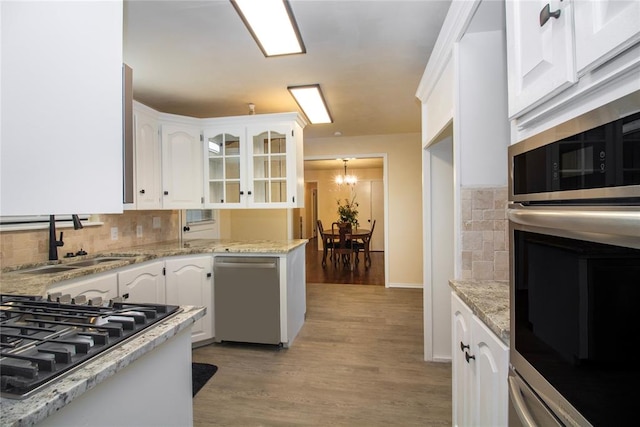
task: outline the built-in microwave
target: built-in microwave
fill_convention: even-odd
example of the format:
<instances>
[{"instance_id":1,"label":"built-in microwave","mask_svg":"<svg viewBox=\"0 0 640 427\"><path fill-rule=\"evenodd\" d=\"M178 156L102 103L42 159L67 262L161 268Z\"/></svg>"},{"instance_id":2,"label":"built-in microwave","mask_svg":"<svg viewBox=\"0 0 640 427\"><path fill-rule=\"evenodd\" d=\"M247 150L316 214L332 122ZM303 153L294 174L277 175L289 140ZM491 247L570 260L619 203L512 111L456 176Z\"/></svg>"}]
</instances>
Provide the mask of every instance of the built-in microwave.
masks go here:
<instances>
[{"instance_id":1,"label":"built-in microwave","mask_svg":"<svg viewBox=\"0 0 640 427\"><path fill-rule=\"evenodd\" d=\"M633 198L635 202L640 203L640 113L636 113L588 129L573 133L576 129L575 124L563 130L556 129L551 133L509 147L509 162L510 184L509 189L511 200L532 203L565 203L569 201L584 203L615 203L623 198L627 204ZM561 135L562 139L552 140Z\"/></svg>"}]
</instances>

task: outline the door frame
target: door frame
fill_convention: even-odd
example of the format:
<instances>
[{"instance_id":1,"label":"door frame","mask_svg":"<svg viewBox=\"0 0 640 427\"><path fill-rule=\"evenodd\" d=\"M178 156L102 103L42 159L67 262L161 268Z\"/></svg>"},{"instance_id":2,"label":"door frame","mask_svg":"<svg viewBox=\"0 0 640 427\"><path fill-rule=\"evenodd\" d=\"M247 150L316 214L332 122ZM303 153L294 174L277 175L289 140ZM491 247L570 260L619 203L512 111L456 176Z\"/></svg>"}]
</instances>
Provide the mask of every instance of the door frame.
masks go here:
<instances>
[{"instance_id":1,"label":"door frame","mask_svg":"<svg viewBox=\"0 0 640 427\"><path fill-rule=\"evenodd\" d=\"M389 240L389 234L388 219L389 215L388 208L388 162L387 153L364 153L354 154L343 153L339 154L327 155L305 156L303 161L324 160L334 160L338 157L345 158L363 159L366 158L381 158L383 162L383 187L384 209L384 263L384 276L385 288L389 288L389 252L388 248ZM307 181L305 178L305 182L316 182L314 181Z\"/></svg>"}]
</instances>

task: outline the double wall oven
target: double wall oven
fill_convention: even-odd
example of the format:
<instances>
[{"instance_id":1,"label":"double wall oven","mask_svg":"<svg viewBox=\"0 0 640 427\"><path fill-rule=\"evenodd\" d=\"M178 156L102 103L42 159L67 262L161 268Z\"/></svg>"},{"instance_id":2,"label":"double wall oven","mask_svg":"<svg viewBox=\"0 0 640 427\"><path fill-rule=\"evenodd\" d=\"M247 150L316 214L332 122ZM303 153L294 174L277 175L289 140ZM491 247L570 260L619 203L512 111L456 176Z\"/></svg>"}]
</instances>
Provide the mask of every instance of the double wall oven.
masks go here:
<instances>
[{"instance_id":1,"label":"double wall oven","mask_svg":"<svg viewBox=\"0 0 640 427\"><path fill-rule=\"evenodd\" d=\"M640 105L622 112L600 109L528 140L512 145L509 149L509 208L511 272L510 277L511 319L509 392L510 396L509 426L550 426L629 425L638 418L637 389L640 384L640 367L634 351L640 317L640 165Z\"/></svg>"}]
</instances>

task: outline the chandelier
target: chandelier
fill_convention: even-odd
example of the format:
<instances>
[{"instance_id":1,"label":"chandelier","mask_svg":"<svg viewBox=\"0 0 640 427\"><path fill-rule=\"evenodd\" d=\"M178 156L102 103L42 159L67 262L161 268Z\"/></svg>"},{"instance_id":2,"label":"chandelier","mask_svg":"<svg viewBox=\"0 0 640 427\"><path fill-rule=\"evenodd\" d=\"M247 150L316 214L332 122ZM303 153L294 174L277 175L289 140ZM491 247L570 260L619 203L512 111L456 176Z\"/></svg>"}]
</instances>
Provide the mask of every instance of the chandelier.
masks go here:
<instances>
[{"instance_id":1,"label":"chandelier","mask_svg":"<svg viewBox=\"0 0 640 427\"><path fill-rule=\"evenodd\" d=\"M341 185L347 185L351 186L357 184L357 178L355 175L351 175L347 174L347 163L349 159L341 159L344 163L344 175L340 176L340 175L336 176L335 180L336 184Z\"/></svg>"}]
</instances>

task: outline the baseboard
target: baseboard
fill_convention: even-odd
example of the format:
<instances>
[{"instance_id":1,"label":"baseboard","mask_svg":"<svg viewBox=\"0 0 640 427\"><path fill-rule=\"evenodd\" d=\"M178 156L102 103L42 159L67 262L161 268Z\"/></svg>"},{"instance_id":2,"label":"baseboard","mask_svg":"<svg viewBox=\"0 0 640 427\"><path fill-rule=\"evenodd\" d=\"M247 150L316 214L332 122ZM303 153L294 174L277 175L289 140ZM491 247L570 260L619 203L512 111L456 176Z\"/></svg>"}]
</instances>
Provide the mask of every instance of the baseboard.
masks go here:
<instances>
[{"instance_id":1,"label":"baseboard","mask_svg":"<svg viewBox=\"0 0 640 427\"><path fill-rule=\"evenodd\" d=\"M391 283L386 287L391 288L411 288L415 289L417 288L421 289L423 288L423 284L419 283Z\"/></svg>"},{"instance_id":2,"label":"baseboard","mask_svg":"<svg viewBox=\"0 0 640 427\"><path fill-rule=\"evenodd\" d=\"M430 362L443 363L452 363L452 358L450 357L435 357L431 360L426 360Z\"/></svg>"}]
</instances>

